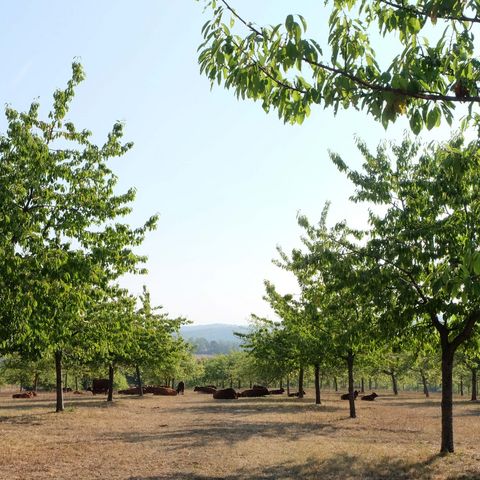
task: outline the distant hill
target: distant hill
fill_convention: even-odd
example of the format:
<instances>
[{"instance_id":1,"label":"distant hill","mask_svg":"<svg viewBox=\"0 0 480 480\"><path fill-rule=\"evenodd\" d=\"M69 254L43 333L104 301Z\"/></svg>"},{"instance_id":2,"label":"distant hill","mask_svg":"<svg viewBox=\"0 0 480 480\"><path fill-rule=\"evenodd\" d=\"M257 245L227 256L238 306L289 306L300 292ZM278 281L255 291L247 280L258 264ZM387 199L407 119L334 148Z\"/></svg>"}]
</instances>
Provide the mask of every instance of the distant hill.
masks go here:
<instances>
[{"instance_id":1,"label":"distant hill","mask_svg":"<svg viewBox=\"0 0 480 480\"><path fill-rule=\"evenodd\" d=\"M218 324L211 324L209 325L188 325L181 328L180 333L185 340L194 345L196 354L205 355L225 354L239 349L241 341L238 337L234 336L234 332L244 333L248 333L248 328L240 325Z\"/></svg>"},{"instance_id":2,"label":"distant hill","mask_svg":"<svg viewBox=\"0 0 480 480\"><path fill-rule=\"evenodd\" d=\"M247 327L239 325L221 324L210 324L206 325L186 325L181 327L180 333L184 339L199 338L203 338L209 341L227 341L234 342L239 344L240 342L238 338L234 336L233 332L247 333L249 329Z\"/></svg>"}]
</instances>

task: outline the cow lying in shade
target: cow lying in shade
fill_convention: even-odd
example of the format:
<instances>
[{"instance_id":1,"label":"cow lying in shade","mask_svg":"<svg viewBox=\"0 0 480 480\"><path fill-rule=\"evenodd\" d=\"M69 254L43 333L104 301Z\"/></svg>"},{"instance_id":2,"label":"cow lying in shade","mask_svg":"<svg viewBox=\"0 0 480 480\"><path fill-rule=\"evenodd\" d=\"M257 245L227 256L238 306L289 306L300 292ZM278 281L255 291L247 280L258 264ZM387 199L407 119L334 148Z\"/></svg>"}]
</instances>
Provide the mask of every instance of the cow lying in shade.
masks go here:
<instances>
[{"instance_id":1,"label":"cow lying in shade","mask_svg":"<svg viewBox=\"0 0 480 480\"><path fill-rule=\"evenodd\" d=\"M265 387L265 390L257 388L252 388L254 389L249 389L242 392L238 393L238 397L262 397L269 394L268 390Z\"/></svg>"},{"instance_id":2,"label":"cow lying in shade","mask_svg":"<svg viewBox=\"0 0 480 480\"><path fill-rule=\"evenodd\" d=\"M378 398L378 395L374 392L371 394L362 396L361 399L361 400L370 401L374 401L377 396Z\"/></svg>"},{"instance_id":3,"label":"cow lying in shade","mask_svg":"<svg viewBox=\"0 0 480 480\"><path fill-rule=\"evenodd\" d=\"M176 396L178 392L174 389L166 387L152 387L150 392L155 395L172 396Z\"/></svg>"},{"instance_id":4,"label":"cow lying in shade","mask_svg":"<svg viewBox=\"0 0 480 480\"><path fill-rule=\"evenodd\" d=\"M25 392L11 395L13 396L11 397L15 399L20 398L32 398L38 395L35 393L37 392L29 391L27 392Z\"/></svg>"},{"instance_id":5,"label":"cow lying in shade","mask_svg":"<svg viewBox=\"0 0 480 480\"><path fill-rule=\"evenodd\" d=\"M109 380L107 379L93 379L92 383L92 387L87 389L87 390L92 392L94 394L92 395L101 394L107 394L109 389Z\"/></svg>"},{"instance_id":6,"label":"cow lying in shade","mask_svg":"<svg viewBox=\"0 0 480 480\"><path fill-rule=\"evenodd\" d=\"M238 398L238 394L236 392L233 388L229 388L225 389L219 390L213 394L213 398L216 399L234 399Z\"/></svg>"},{"instance_id":7,"label":"cow lying in shade","mask_svg":"<svg viewBox=\"0 0 480 480\"><path fill-rule=\"evenodd\" d=\"M209 394L213 394L217 391L216 388L215 388L211 386L197 386L194 388L194 392L204 393Z\"/></svg>"},{"instance_id":8,"label":"cow lying in shade","mask_svg":"<svg viewBox=\"0 0 480 480\"><path fill-rule=\"evenodd\" d=\"M349 400L350 396L350 394L348 393L341 395L341 400ZM353 393L355 400L358 396L359 393L356 389Z\"/></svg>"},{"instance_id":9,"label":"cow lying in shade","mask_svg":"<svg viewBox=\"0 0 480 480\"><path fill-rule=\"evenodd\" d=\"M277 395L282 394L286 391L282 388L274 390L269 390L269 394L272 395Z\"/></svg>"},{"instance_id":10,"label":"cow lying in shade","mask_svg":"<svg viewBox=\"0 0 480 480\"><path fill-rule=\"evenodd\" d=\"M140 393L140 388L138 387L132 387L132 388L121 390L118 391L119 394L130 395L139 395ZM146 393L144 388L144 393Z\"/></svg>"},{"instance_id":11,"label":"cow lying in shade","mask_svg":"<svg viewBox=\"0 0 480 480\"><path fill-rule=\"evenodd\" d=\"M298 397L300 396L300 392L296 392L288 394L289 397ZM303 391L303 395L306 395L305 391Z\"/></svg>"}]
</instances>

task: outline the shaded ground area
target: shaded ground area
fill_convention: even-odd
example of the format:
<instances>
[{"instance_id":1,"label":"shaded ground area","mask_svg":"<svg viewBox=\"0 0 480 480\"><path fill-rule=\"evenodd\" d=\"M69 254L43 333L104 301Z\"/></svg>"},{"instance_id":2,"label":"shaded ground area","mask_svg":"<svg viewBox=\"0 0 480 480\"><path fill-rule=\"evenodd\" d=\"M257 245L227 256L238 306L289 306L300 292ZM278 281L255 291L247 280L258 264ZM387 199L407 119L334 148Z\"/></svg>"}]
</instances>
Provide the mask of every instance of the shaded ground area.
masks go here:
<instances>
[{"instance_id":1,"label":"shaded ground area","mask_svg":"<svg viewBox=\"0 0 480 480\"><path fill-rule=\"evenodd\" d=\"M184 397L120 397L111 406L101 397L67 395L67 410L61 414L54 414L53 394L41 394L33 399L12 400L8 394L0 394L0 479L50 478L61 479L95 479L99 478L128 480L285 479L480 479L480 405L457 398L455 406L455 433L457 454L445 457L438 456L440 427L440 405L438 395L427 401L421 395L401 394L396 398L384 392L376 402L357 402L358 419L348 419L348 402L341 402L333 392L323 393L323 406L313 406L313 392L309 391L305 399L278 397L241 399L234 401L214 401L211 396L187 391Z\"/></svg>"}]
</instances>

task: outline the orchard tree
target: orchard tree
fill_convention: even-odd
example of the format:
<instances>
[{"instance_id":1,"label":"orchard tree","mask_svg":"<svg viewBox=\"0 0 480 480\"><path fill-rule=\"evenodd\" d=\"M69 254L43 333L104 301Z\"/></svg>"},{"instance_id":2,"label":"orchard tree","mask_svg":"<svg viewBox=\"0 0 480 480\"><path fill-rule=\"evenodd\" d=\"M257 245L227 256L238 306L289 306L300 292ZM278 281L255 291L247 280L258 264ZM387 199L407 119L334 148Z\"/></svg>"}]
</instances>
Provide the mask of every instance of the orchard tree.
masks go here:
<instances>
[{"instance_id":1,"label":"orchard tree","mask_svg":"<svg viewBox=\"0 0 480 480\"><path fill-rule=\"evenodd\" d=\"M39 119L39 103L33 103L28 112L20 113L10 107L6 107L7 131L0 138L0 181L2 185L0 196L0 255L1 341L2 350L35 357L44 352L54 352L57 375L57 411L63 410L61 370L63 352L84 322L88 322L86 315L86 305L93 291L103 289L122 274L143 271L138 265L145 259L133 253L133 248L142 242L147 231L155 227L157 217L151 217L143 226L134 229L119 220L131 211L130 205L136 196L133 188L122 194L114 193L117 179L108 165L110 159L124 155L131 147L131 143L122 144L123 128L119 122L114 125L104 144L99 146L91 141L91 131L77 129L66 117L77 86L85 78L81 65L74 62L72 76L64 90L57 90L54 94L53 107L46 120Z\"/></svg>"},{"instance_id":2,"label":"orchard tree","mask_svg":"<svg viewBox=\"0 0 480 480\"><path fill-rule=\"evenodd\" d=\"M124 363L134 366L136 373L140 396L144 394L141 377L141 368L152 370L169 369L174 379L174 370L178 370L181 360L187 353L187 347L179 334L180 326L190 323L185 318L170 319L167 313L161 312L162 306L155 307L151 305L150 293L144 285L140 299L141 305L134 316L132 328L132 340L129 346L124 352Z\"/></svg>"},{"instance_id":3,"label":"orchard tree","mask_svg":"<svg viewBox=\"0 0 480 480\"><path fill-rule=\"evenodd\" d=\"M338 155L332 155L334 162L354 183L356 191L352 198L356 202L367 202L378 205L379 209L371 209L369 220L370 226L366 245L355 248L357 254L370 262L369 287L381 316L382 324L393 331L413 330L422 326L436 334L441 350L442 390L442 426L441 453L454 452L453 426L452 373L455 352L479 331L480 322L480 225L477 220L480 207L480 192L477 187L480 181L480 156L478 139L466 145L462 137L457 137L443 145L431 145L423 149L407 138L399 145L381 145L374 154L361 142L357 144L365 160L362 171L351 170Z\"/></svg>"},{"instance_id":4,"label":"orchard tree","mask_svg":"<svg viewBox=\"0 0 480 480\"><path fill-rule=\"evenodd\" d=\"M478 83L480 79L480 62L477 58L475 34L479 35L480 5L476 0L459 1L421 0L339 0L325 3L330 13L328 21L328 38L316 40L307 36L307 21L300 15L288 15L282 24L258 26L252 18L245 18L226 0L209 0L205 3L212 8L212 17L202 28L204 41L199 48L199 68L212 82L233 90L236 96L260 101L265 111L276 110L280 118L289 123L302 123L314 104L337 111L340 107L365 111L386 126L400 115L407 115L412 131L417 133L424 127L430 129L440 124L442 116L451 124L453 109L461 102L471 107L479 105Z\"/></svg>"}]
</instances>

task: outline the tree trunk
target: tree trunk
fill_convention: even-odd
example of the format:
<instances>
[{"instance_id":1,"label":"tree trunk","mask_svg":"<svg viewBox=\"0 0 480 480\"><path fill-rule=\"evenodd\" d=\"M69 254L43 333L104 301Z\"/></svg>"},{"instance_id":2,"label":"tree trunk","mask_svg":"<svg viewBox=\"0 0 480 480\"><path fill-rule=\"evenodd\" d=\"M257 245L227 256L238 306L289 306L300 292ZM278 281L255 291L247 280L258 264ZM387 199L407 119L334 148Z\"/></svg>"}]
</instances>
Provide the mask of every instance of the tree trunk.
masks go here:
<instances>
[{"instance_id":1,"label":"tree trunk","mask_svg":"<svg viewBox=\"0 0 480 480\"><path fill-rule=\"evenodd\" d=\"M75 376L75 391L78 391L78 378L79 377Z\"/></svg>"},{"instance_id":2,"label":"tree trunk","mask_svg":"<svg viewBox=\"0 0 480 480\"><path fill-rule=\"evenodd\" d=\"M355 402L354 393L354 379L353 374L354 356L352 352L349 352L347 359L348 375L348 386L349 398L350 414L350 418L356 418Z\"/></svg>"},{"instance_id":3,"label":"tree trunk","mask_svg":"<svg viewBox=\"0 0 480 480\"><path fill-rule=\"evenodd\" d=\"M251 379L249 383L249 388L252 389L253 384Z\"/></svg>"},{"instance_id":4,"label":"tree trunk","mask_svg":"<svg viewBox=\"0 0 480 480\"><path fill-rule=\"evenodd\" d=\"M34 392L38 392L37 391L39 376L38 372L36 372L34 376L33 389Z\"/></svg>"},{"instance_id":5,"label":"tree trunk","mask_svg":"<svg viewBox=\"0 0 480 480\"><path fill-rule=\"evenodd\" d=\"M287 391L287 395L291 394L290 393L290 380L288 375L287 374L286 383Z\"/></svg>"},{"instance_id":6,"label":"tree trunk","mask_svg":"<svg viewBox=\"0 0 480 480\"><path fill-rule=\"evenodd\" d=\"M319 405L320 403L321 405L320 388L320 366L316 363L314 372L315 376L315 403Z\"/></svg>"},{"instance_id":7,"label":"tree trunk","mask_svg":"<svg viewBox=\"0 0 480 480\"><path fill-rule=\"evenodd\" d=\"M365 393L365 382L363 376L361 379L361 389L360 387L361 393Z\"/></svg>"},{"instance_id":8,"label":"tree trunk","mask_svg":"<svg viewBox=\"0 0 480 480\"><path fill-rule=\"evenodd\" d=\"M333 378L334 382L334 386L335 392L338 392L338 386L337 377L335 377Z\"/></svg>"},{"instance_id":9,"label":"tree trunk","mask_svg":"<svg viewBox=\"0 0 480 480\"><path fill-rule=\"evenodd\" d=\"M304 369L302 366L299 370L298 389L298 398L303 398L304 376Z\"/></svg>"},{"instance_id":10,"label":"tree trunk","mask_svg":"<svg viewBox=\"0 0 480 480\"><path fill-rule=\"evenodd\" d=\"M139 396L143 397L143 385L142 380L141 373L138 363L136 366L137 385L139 389Z\"/></svg>"},{"instance_id":11,"label":"tree trunk","mask_svg":"<svg viewBox=\"0 0 480 480\"><path fill-rule=\"evenodd\" d=\"M453 422L453 366L454 350L449 343L448 340L442 342L442 389L441 412L442 419L441 446L441 453L454 453Z\"/></svg>"},{"instance_id":12,"label":"tree trunk","mask_svg":"<svg viewBox=\"0 0 480 480\"><path fill-rule=\"evenodd\" d=\"M372 388L372 380L370 377L368 381L369 385L369 389L371 392Z\"/></svg>"},{"instance_id":13,"label":"tree trunk","mask_svg":"<svg viewBox=\"0 0 480 480\"><path fill-rule=\"evenodd\" d=\"M56 412L60 412L64 411L63 391L62 384L62 351L59 350L55 352L56 381Z\"/></svg>"},{"instance_id":14,"label":"tree trunk","mask_svg":"<svg viewBox=\"0 0 480 480\"><path fill-rule=\"evenodd\" d=\"M68 372L66 372L64 378L64 388L68 388Z\"/></svg>"},{"instance_id":15,"label":"tree trunk","mask_svg":"<svg viewBox=\"0 0 480 480\"><path fill-rule=\"evenodd\" d=\"M475 368L471 368L471 382L472 386L471 391L471 401L477 401L477 369Z\"/></svg>"},{"instance_id":16,"label":"tree trunk","mask_svg":"<svg viewBox=\"0 0 480 480\"><path fill-rule=\"evenodd\" d=\"M392 369L390 372L390 374L392 382L392 387L394 395L398 395L398 388L397 381L395 373L396 372Z\"/></svg>"},{"instance_id":17,"label":"tree trunk","mask_svg":"<svg viewBox=\"0 0 480 480\"><path fill-rule=\"evenodd\" d=\"M463 377L461 377L460 380L460 395L463 396L464 394Z\"/></svg>"},{"instance_id":18,"label":"tree trunk","mask_svg":"<svg viewBox=\"0 0 480 480\"><path fill-rule=\"evenodd\" d=\"M173 389L175 389L175 378L172 378L171 387Z\"/></svg>"},{"instance_id":19,"label":"tree trunk","mask_svg":"<svg viewBox=\"0 0 480 480\"><path fill-rule=\"evenodd\" d=\"M427 399L428 397L429 399L429 391L427 381L424 373L422 370L421 374L421 378L423 386L423 391Z\"/></svg>"},{"instance_id":20,"label":"tree trunk","mask_svg":"<svg viewBox=\"0 0 480 480\"><path fill-rule=\"evenodd\" d=\"M280 378L279 385L279 389L282 389L283 387L283 380L284 379Z\"/></svg>"},{"instance_id":21,"label":"tree trunk","mask_svg":"<svg viewBox=\"0 0 480 480\"><path fill-rule=\"evenodd\" d=\"M113 393L114 373L114 369L112 364L110 364L109 367L109 386L108 393L107 402L113 402Z\"/></svg>"}]
</instances>

